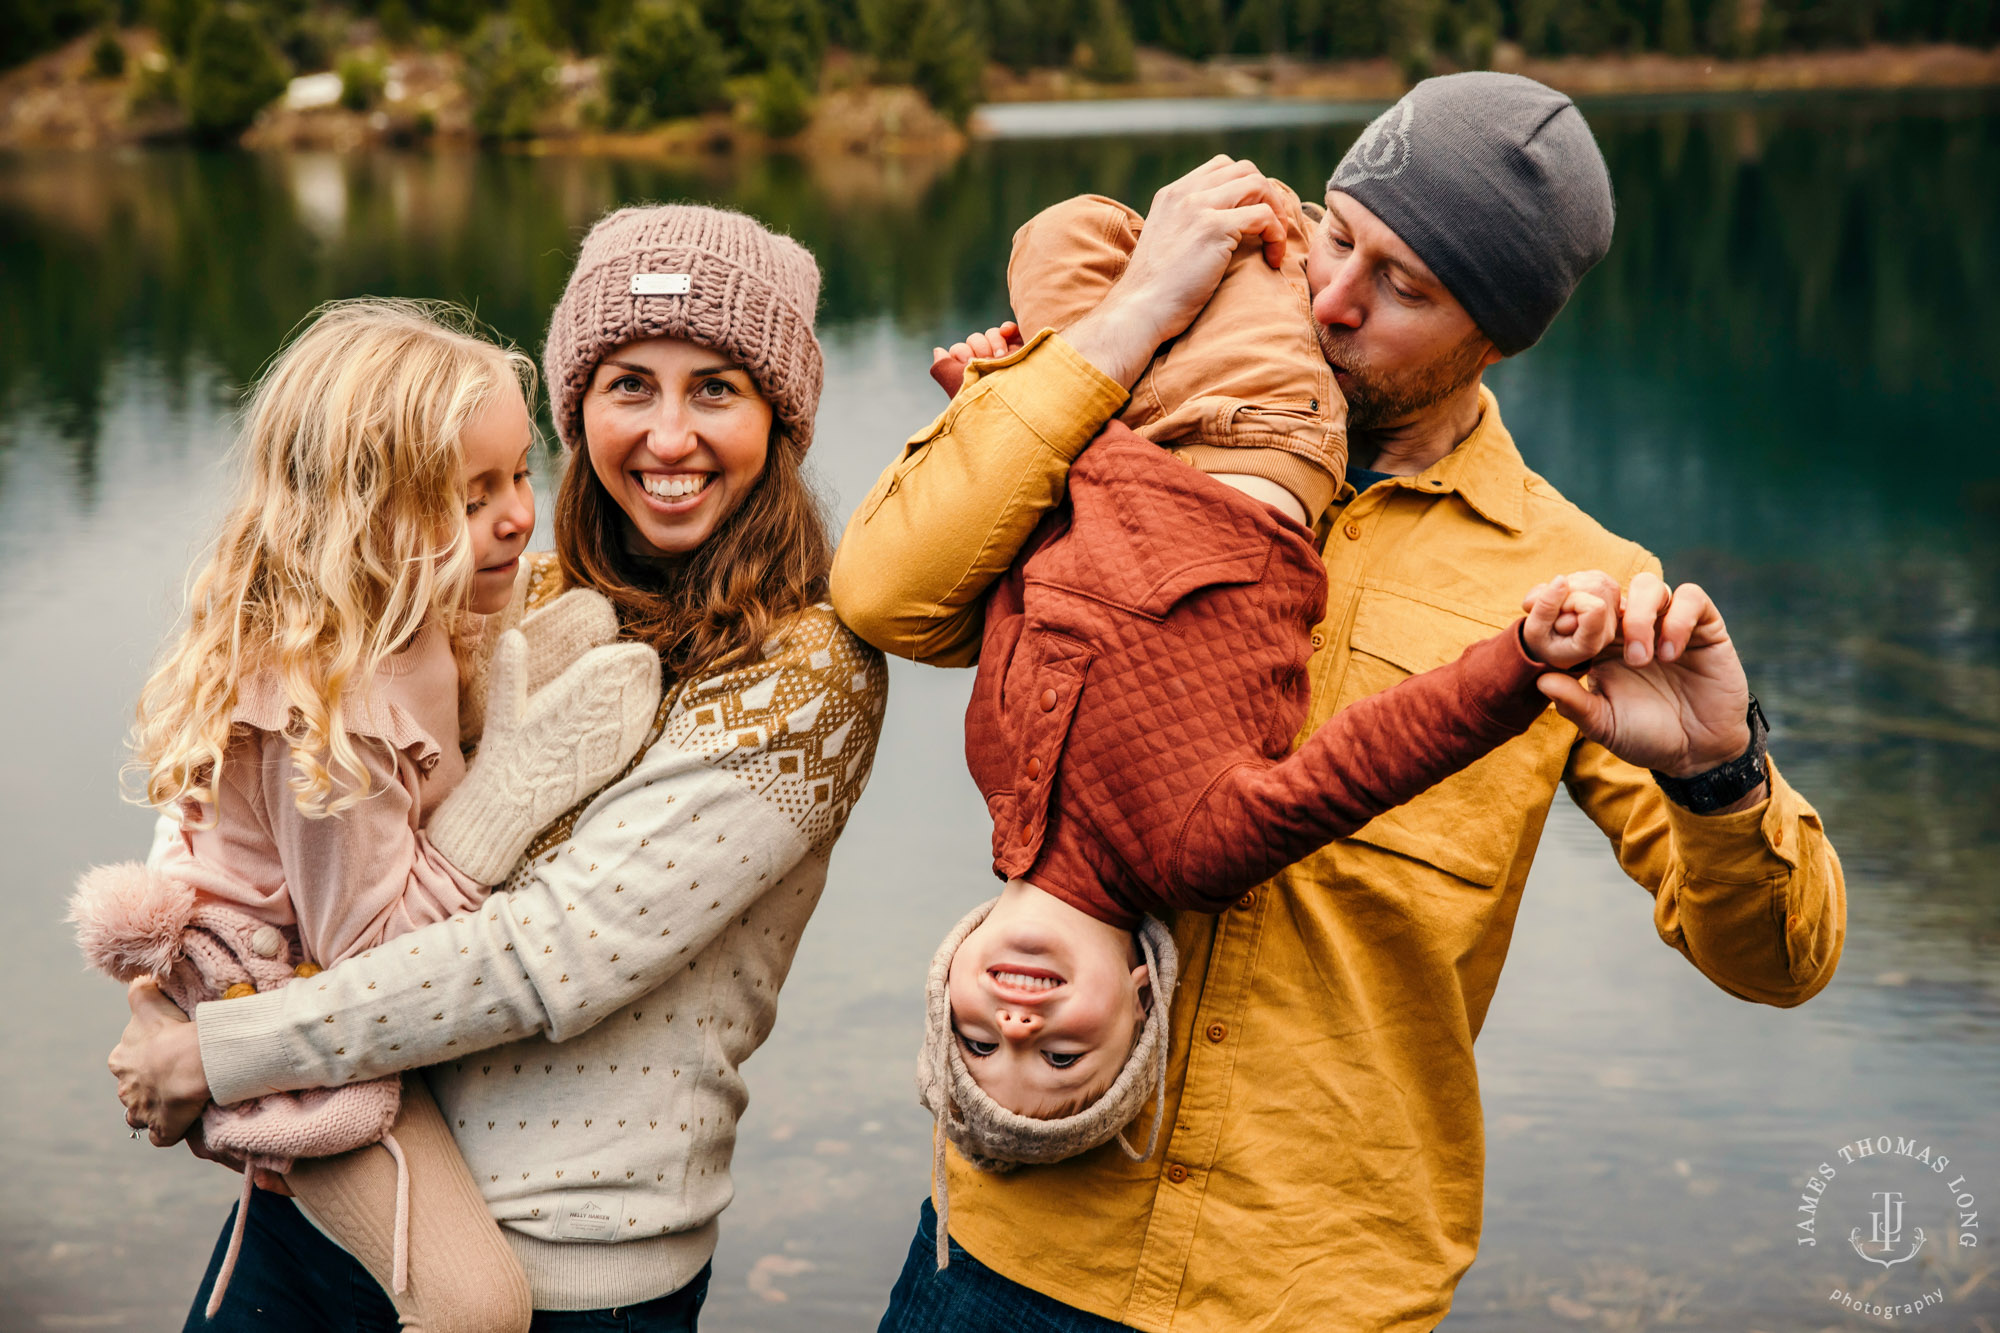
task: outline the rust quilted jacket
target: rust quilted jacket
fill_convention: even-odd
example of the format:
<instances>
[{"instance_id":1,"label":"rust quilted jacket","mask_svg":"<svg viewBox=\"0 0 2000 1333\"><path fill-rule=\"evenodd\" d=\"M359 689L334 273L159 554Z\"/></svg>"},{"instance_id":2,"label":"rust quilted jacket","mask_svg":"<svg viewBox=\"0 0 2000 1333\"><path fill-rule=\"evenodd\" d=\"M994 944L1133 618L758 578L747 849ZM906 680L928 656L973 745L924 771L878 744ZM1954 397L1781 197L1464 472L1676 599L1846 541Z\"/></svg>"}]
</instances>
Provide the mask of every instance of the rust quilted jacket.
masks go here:
<instances>
[{"instance_id":1,"label":"rust quilted jacket","mask_svg":"<svg viewBox=\"0 0 2000 1333\"><path fill-rule=\"evenodd\" d=\"M1307 715L1310 629L1324 611L1327 577L1306 529L1189 466L1114 421L1070 470L1067 501L1050 512L987 602L980 664L966 721L966 758L993 818L995 874L1024 878L1104 921L1130 926L1143 913L1168 909L1220 910L1279 869L1424 791L1525 730L1546 706L1533 681L1548 669L1525 654L1517 626L1473 645L1458 659L1337 713L1289 755Z\"/></svg>"}]
</instances>

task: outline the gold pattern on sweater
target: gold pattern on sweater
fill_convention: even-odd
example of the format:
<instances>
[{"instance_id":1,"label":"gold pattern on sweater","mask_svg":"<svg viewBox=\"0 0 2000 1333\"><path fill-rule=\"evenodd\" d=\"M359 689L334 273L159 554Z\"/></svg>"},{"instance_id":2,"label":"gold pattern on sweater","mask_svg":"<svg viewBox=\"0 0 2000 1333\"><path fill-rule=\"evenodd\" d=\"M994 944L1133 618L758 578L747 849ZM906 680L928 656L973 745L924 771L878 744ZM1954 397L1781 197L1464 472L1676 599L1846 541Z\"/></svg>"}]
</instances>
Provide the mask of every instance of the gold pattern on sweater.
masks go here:
<instances>
[{"instance_id":1,"label":"gold pattern on sweater","mask_svg":"<svg viewBox=\"0 0 2000 1333\"><path fill-rule=\"evenodd\" d=\"M621 773L571 807L537 835L504 887L513 888L538 860L550 857L571 838L582 811L605 790L625 779L662 738L680 748L715 756L713 766L751 783L808 835L815 850L837 838L868 777L872 745L848 745L858 721L871 736L886 703L886 668L881 658L849 633L826 602L799 612L764 643L762 660L697 681L669 684L647 738ZM564 591L560 568L552 552L529 555L528 609L535 609Z\"/></svg>"}]
</instances>

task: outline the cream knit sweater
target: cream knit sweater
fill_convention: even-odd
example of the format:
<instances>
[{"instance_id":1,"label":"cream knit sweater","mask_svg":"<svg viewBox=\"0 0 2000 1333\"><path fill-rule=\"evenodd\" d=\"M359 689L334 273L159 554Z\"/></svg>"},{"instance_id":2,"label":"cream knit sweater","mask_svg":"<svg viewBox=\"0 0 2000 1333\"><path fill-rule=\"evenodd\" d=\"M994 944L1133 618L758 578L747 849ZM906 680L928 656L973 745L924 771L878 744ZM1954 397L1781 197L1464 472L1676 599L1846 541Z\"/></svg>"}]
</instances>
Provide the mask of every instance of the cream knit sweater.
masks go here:
<instances>
[{"instance_id":1,"label":"cream knit sweater","mask_svg":"<svg viewBox=\"0 0 2000 1333\"><path fill-rule=\"evenodd\" d=\"M887 696L884 662L820 605L787 622L758 663L668 690L658 735L629 770L539 840L505 887L477 911L412 932L281 991L199 1006L196 1017L204 1067L215 1101L225 1104L271 1091L341 1084L422 1065L471 1169L527 1271L538 1309L584 1309L635 1303L682 1287L713 1254L717 1216L732 1198L729 1164L746 1091L737 1069L772 1030L778 992L825 881L828 853L867 779Z\"/></svg>"}]
</instances>

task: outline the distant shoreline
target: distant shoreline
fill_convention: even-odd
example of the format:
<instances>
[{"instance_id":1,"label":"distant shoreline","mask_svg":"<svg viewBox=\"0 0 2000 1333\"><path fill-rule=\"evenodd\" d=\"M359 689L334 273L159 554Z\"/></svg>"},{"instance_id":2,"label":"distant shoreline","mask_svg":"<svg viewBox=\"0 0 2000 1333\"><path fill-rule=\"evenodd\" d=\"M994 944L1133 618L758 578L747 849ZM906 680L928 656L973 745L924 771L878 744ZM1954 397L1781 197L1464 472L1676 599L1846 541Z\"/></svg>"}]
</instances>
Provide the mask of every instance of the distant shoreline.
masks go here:
<instances>
[{"instance_id":1,"label":"distant shoreline","mask_svg":"<svg viewBox=\"0 0 2000 1333\"><path fill-rule=\"evenodd\" d=\"M1308 62L1280 56L1223 57L1197 62L1142 48L1129 83L1096 83L1069 69L1040 69L1021 75L993 65L986 75L985 98L963 133L942 118L911 88L837 85L822 94L807 129L791 139L767 139L727 112L632 133L588 128L569 104L542 133L505 145L516 152L681 159L776 152L839 158L954 158L970 139L1057 137L1365 120L1408 86L1396 65L1387 59L1340 63ZM1581 100L1790 93L2000 88L2000 51L1939 44L1776 54L1741 61L1659 55L1531 58L1509 42L1495 48L1491 67L1533 77ZM84 149L185 140L185 119L134 99L127 81L90 78L86 37L0 75L0 150L46 147ZM275 102L242 137L243 146L263 150L357 150L387 146L471 146L456 69L434 58L406 61L430 76L423 102L362 113L326 105L300 111ZM133 29L124 36L135 69L156 58L150 34ZM565 81L588 87L598 77L591 62L573 62L562 69ZM1217 116L1197 104L1235 103L1237 110Z\"/></svg>"},{"instance_id":2,"label":"distant shoreline","mask_svg":"<svg viewBox=\"0 0 2000 1333\"><path fill-rule=\"evenodd\" d=\"M1853 50L1780 53L1740 61L1659 55L1531 58L1509 42L1496 48L1491 68L1523 74L1578 98L1666 96L1705 93L1746 94L2000 87L2000 51L1948 45L1899 46L1877 45ZM987 105L1198 98L1382 104L1396 100L1408 86L1389 59L1339 63L1303 62L1280 57L1218 58L1197 64L1147 52L1136 80L1122 84L1096 84L1066 70L1039 70L1020 77L998 70L988 76Z\"/></svg>"}]
</instances>

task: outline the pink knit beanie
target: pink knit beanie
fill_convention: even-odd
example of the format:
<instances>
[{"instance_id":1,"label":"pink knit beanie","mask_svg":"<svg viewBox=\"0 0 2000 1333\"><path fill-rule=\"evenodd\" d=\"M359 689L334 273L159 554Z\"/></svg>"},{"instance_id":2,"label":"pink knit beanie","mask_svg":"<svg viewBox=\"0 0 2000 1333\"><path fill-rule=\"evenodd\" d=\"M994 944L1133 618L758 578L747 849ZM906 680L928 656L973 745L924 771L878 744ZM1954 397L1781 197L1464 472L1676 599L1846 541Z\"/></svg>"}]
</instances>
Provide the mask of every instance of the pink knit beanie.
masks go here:
<instances>
[{"instance_id":1,"label":"pink knit beanie","mask_svg":"<svg viewBox=\"0 0 2000 1333\"><path fill-rule=\"evenodd\" d=\"M681 338L726 352L750 374L800 453L809 446L823 378L822 350L813 330L820 280L817 263L804 247L738 212L704 206L677 204L618 209L598 221L589 232L551 322L544 355L554 423L566 447L582 446L581 399L603 356L622 344L657 337Z\"/></svg>"}]
</instances>

